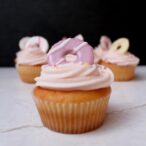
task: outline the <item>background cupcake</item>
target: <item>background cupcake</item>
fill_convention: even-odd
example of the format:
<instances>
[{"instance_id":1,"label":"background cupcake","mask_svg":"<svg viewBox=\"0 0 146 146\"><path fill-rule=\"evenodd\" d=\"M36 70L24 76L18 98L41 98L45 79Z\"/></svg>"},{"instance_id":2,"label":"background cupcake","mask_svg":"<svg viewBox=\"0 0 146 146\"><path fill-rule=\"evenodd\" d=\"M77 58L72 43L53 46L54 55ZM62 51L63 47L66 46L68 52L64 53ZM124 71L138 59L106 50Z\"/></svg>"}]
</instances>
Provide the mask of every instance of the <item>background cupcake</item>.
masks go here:
<instances>
[{"instance_id":1,"label":"background cupcake","mask_svg":"<svg viewBox=\"0 0 146 146\"><path fill-rule=\"evenodd\" d=\"M16 54L16 59L15 61L17 70L22 81L29 83L33 83L35 82L34 78L40 75L41 66L47 63L47 53L46 53L48 49L48 43L46 39L40 36L36 36L32 37L26 37L21 39L19 43L19 46L21 50Z\"/></svg>"},{"instance_id":2,"label":"background cupcake","mask_svg":"<svg viewBox=\"0 0 146 146\"><path fill-rule=\"evenodd\" d=\"M113 72L115 77L115 81L127 81L133 79L135 75L135 69L136 67L139 63L139 58L138 58L134 55L128 52L129 46L129 40L126 38L121 38L112 43L108 50L101 56L101 59L100 64L101 64L105 66L110 68Z\"/></svg>"},{"instance_id":3,"label":"background cupcake","mask_svg":"<svg viewBox=\"0 0 146 146\"><path fill-rule=\"evenodd\" d=\"M110 86L113 80L113 75L111 71L103 66L94 64L94 60L93 49L89 44L79 39L75 38L69 38L59 42L52 47L48 54L48 60L49 64L42 67L41 75L36 78L36 86L33 93L35 102L40 115L42 121L45 126L52 130L64 133L81 133L89 131L101 126L105 118L105 114L111 92ZM70 58L67 59L66 55L70 55Z\"/></svg>"}]
</instances>

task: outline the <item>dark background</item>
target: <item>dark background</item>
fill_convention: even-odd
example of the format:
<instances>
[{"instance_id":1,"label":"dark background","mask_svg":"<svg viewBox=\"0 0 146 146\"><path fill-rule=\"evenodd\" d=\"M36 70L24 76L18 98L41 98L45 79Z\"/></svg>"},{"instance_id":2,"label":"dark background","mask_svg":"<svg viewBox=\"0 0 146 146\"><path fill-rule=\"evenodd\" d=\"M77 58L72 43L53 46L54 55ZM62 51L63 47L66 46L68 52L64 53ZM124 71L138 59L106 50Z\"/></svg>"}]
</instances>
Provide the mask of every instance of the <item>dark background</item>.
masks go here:
<instances>
[{"instance_id":1,"label":"dark background","mask_svg":"<svg viewBox=\"0 0 146 146\"><path fill-rule=\"evenodd\" d=\"M145 43L144 36L145 27L144 23L145 19L145 5L137 1L131 1L131 3L127 1L123 0L116 1L110 0L104 1L106 0L0 0L0 66L10 66L14 65L14 60L16 51L18 51L18 42L20 38L24 36L41 35L47 38L50 44L51 45L57 41L58 41L64 36L72 37L78 33L82 33L85 38L92 46L96 46L98 43L101 35L106 35L110 36L113 41L119 37L128 37L131 43L130 50L133 53L141 59L141 64L146 64L145 54Z\"/></svg>"}]
</instances>

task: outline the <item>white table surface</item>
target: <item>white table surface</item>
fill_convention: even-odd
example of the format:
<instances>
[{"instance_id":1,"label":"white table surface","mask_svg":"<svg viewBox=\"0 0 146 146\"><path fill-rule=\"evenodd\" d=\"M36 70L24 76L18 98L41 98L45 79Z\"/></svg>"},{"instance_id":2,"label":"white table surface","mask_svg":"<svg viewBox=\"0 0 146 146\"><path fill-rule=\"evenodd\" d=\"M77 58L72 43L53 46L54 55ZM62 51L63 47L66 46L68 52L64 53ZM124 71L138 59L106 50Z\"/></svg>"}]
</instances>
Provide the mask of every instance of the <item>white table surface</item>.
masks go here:
<instances>
[{"instance_id":1,"label":"white table surface","mask_svg":"<svg viewBox=\"0 0 146 146\"><path fill-rule=\"evenodd\" d=\"M72 135L62 134L51 131L44 127L43 126L40 119L32 98L31 94L33 87L33 85L23 83L19 79L15 69L13 68L0 68L0 146L146 146L146 66L142 66L137 68L137 76L135 80L127 82L117 82L112 84L113 91L111 97L107 114L107 118L103 126L96 130L84 134Z\"/></svg>"}]
</instances>

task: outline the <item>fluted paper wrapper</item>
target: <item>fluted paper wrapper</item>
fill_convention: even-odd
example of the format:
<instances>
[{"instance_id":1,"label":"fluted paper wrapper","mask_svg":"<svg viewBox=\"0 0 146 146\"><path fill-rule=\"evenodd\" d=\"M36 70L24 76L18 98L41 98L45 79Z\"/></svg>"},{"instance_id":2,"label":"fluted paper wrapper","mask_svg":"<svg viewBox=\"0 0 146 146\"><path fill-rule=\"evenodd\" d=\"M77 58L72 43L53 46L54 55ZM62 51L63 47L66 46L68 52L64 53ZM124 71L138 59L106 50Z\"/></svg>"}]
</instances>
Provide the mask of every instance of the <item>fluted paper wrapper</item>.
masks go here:
<instances>
[{"instance_id":1,"label":"fluted paper wrapper","mask_svg":"<svg viewBox=\"0 0 146 146\"><path fill-rule=\"evenodd\" d=\"M22 81L28 83L35 83L35 80L34 79L40 75L41 69L41 65L35 66L21 65L16 65L17 70Z\"/></svg>"},{"instance_id":2,"label":"fluted paper wrapper","mask_svg":"<svg viewBox=\"0 0 146 146\"><path fill-rule=\"evenodd\" d=\"M75 103L51 103L46 100L43 100L39 98L35 97L34 98L35 102L40 115L42 121L44 125L45 126L51 130L63 133L74 133L74 134L87 132L97 128L98 127L102 124L105 118L105 113L107 108L109 97L105 97L99 98L96 100L89 101L85 102Z\"/></svg>"},{"instance_id":3,"label":"fluted paper wrapper","mask_svg":"<svg viewBox=\"0 0 146 146\"><path fill-rule=\"evenodd\" d=\"M114 75L115 82L116 81L128 81L133 79L135 75L136 66L119 66L115 64L107 63L103 61L102 60L101 64L111 69Z\"/></svg>"},{"instance_id":4,"label":"fluted paper wrapper","mask_svg":"<svg viewBox=\"0 0 146 146\"><path fill-rule=\"evenodd\" d=\"M134 67L124 67L119 70L116 70L114 73L115 77L115 81L128 81L133 79L135 75L135 71L136 67L132 66Z\"/></svg>"}]
</instances>

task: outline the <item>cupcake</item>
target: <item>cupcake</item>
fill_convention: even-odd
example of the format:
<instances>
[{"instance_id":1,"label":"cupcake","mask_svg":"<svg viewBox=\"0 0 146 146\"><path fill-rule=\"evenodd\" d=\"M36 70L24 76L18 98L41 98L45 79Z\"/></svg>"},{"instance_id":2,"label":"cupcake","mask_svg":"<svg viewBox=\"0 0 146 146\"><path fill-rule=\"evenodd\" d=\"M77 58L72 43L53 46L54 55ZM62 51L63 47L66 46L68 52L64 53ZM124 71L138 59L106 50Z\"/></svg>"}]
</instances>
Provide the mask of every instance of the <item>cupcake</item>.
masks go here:
<instances>
[{"instance_id":1,"label":"cupcake","mask_svg":"<svg viewBox=\"0 0 146 146\"><path fill-rule=\"evenodd\" d=\"M42 121L44 125L51 130L63 133L72 133L74 134L87 132L97 128L103 124L106 114L107 107L109 99L111 92L111 84L113 80L113 74L111 70L101 65L94 64L94 59L93 48L86 42L77 38L69 38L65 40L62 40L54 45L53 45L48 54L48 64L43 66L42 65L41 75L36 78L36 85L33 91L33 96L39 113Z\"/></svg>"},{"instance_id":2,"label":"cupcake","mask_svg":"<svg viewBox=\"0 0 146 146\"><path fill-rule=\"evenodd\" d=\"M42 37L38 36L33 36L35 37L25 37L20 40L19 44L20 50L16 55L16 59L15 61L17 70L22 81L26 82L27 83L33 83L35 82L34 78L40 75L41 67L43 65L47 63L47 53L46 53L48 49L48 43L46 39Z\"/></svg>"},{"instance_id":3,"label":"cupcake","mask_svg":"<svg viewBox=\"0 0 146 146\"><path fill-rule=\"evenodd\" d=\"M115 79L115 81L126 81L131 80L133 79L135 75L135 71L136 67L139 63L139 58L128 52L129 46L129 40L126 38L120 38L111 44L111 46L108 46L107 49L102 55L99 63L111 69L114 75Z\"/></svg>"}]
</instances>

